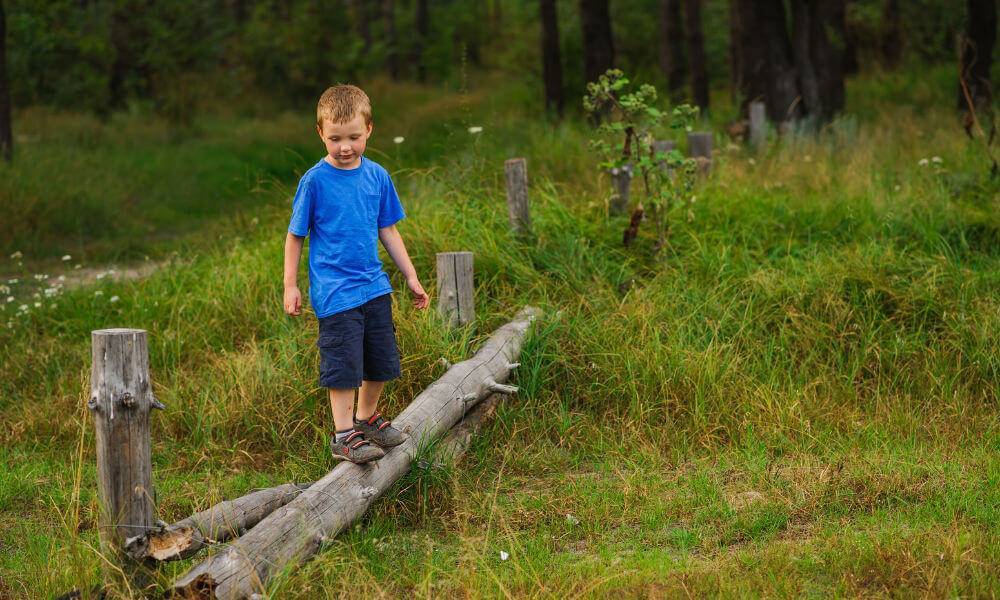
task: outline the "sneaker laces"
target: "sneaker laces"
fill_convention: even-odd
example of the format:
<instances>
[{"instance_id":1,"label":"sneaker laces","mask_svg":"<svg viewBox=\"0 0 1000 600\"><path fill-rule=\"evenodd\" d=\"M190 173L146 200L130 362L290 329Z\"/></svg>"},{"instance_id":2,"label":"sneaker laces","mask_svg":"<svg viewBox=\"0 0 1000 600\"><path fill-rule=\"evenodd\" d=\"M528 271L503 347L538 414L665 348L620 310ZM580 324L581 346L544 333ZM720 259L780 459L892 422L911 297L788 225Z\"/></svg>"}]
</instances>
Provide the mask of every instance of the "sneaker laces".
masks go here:
<instances>
[{"instance_id":1,"label":"sneaker laces","mask_svg":"<svg viewBox=\"0 0 1000 600\"><path fill-rule=\"evenodd\" d=\"M371 416L366 421L369 426L373 426L377 425L377 430L380 431L385 428L391 425L391 421L385 420L378 411Z\"/></svg>"},{"instance_id":2,"label":"sneaker laces","mask_svg":"<svg viewBox=\"0 0 1000 600\"><path fill-rule=\"evenodd\" d=\"M344 439L343 444L348 447L352 450L356 449L365 444L369 444L369 441L363 437L363 433L361 431L355 430ZM351 444L352 440L358 437L361 437L361 439Z\"/></svg>"}]
</instances>

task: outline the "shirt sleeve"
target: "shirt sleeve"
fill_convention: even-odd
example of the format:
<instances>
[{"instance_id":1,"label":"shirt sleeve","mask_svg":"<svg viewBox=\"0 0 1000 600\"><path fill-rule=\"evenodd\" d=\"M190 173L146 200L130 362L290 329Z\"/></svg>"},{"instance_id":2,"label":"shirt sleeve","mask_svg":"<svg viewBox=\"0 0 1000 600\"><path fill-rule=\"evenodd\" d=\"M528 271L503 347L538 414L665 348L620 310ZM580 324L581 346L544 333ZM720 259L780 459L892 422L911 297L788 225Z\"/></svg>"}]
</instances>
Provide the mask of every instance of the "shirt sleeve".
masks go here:
<instances>
[{"instance_id":1,"label":"shirt sleeve","mask_svg":"<svg viewBox=\"0 0 1000 600\"><path fill-rule=\"evenodd\" d=\"M386 172L383 177L380 193L380 199L379 214L377 224L378 228L388 227L405 218L405 214L396 190L389 176Z\"/></svg>"},{"instance_id":2,"label":"shirt sleeve","mask_svg":"<svg viewBox=\"0 0 1000 600\"><path fill-rule=\"evenodd\" d=\"M288 231L293 234L300 237L305 237L311 229L314 199L313 187L309 178L303 177L300 181L293 201L292 214L289 225Z\"/></svg>"}]
</instances>

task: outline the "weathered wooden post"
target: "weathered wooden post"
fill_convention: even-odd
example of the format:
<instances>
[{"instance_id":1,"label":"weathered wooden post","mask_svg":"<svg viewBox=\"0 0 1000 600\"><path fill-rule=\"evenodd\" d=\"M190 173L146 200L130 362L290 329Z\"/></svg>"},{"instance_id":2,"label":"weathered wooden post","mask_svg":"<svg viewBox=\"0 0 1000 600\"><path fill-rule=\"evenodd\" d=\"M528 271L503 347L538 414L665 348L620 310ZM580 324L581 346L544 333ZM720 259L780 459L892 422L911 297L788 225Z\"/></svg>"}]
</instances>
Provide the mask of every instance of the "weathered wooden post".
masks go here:
<instances>
[{"instance_id":1,"label":"weathered wooden post","mask_svg":"<svg viewBox=\"0 0 1000 600\"><path fill-rule=\"evenodd\" d=\"M622 214L626 211L629 202L630 194L630 186L633 173L632 165L627 164L622 167L617 167L610 170L613 192L609 208L611 214L617 215Z\"/></svg>"},{"instance_id":2,"label":"weathered wooden post","mask_svg":"<svg viewBox=\"0 0 1000 600\"><path fill-rule=\"evenodd\" d=\"M514 158L505 161L505 171L509 222L514 233L520 235L530 233L531 225L528 198L528 180L526 162L525 158Z\"/></svg>"},{"instance_id":3,"label":"weathered wooden post","mask_svg":"<svg viewBox=\"0 0 1000 600\"><path fill-rule=\"evenodd\" d=\"M689 155L697 160L699 173L706 176L710 172L712 164L712 132L689 132L688 137Z\"/></svg>"},{"instance_id":4,"label":"weathered wooden post","mask_svg":"<svg viewBox=\"0 0 1000 600\"><path fill-rule=\"evenodd\" d=\"M664 153L669 153L674 149L675 143L671 140L655 140L652 144L652 148L655 154ZM659 166L661 170L665 170L667 166L666 160L659 161Z\"/></svg>"},{"instance_id":5,"label":"weathered wooden post","mask_svg":"<svg viewBox=\"0 0 1000 600\"><path fill-rule=\"evenodd\" d=\"M91 396L87 405L93 415L96 433L98 497L101 508L99 529L102 544L116 552L122 550L124 539L144 533L155 525L154 491L152 486L149 417L151 409L164 407L153 397L149 375L147 339L146 331L138 329L105 329L92 331L92 361Z\"/></svg>"},{"instance_id":6,"label":"weathered wooden post","mask_svg":"<svg viewBox=\"0 0 1000 600\"><path fill-rule=\"evenodd\" d=\"M767 127L766 104L760 101L754 101L749 104L749 139L751 147L757 150L761 149L765 144L767 135Z\"/></svg>"},{"instance_id":7,"label":"weathered wooden post","mask_svg":"<svg viewBox=\"0 0 1000 600\"><path fill-rule=\"evenodd\" d=\"M475 318L473 275L473 252L445 252L437 254L437 287L440 314L445 317L451 327L464 325Z\"/></svg>"}]
</instances>

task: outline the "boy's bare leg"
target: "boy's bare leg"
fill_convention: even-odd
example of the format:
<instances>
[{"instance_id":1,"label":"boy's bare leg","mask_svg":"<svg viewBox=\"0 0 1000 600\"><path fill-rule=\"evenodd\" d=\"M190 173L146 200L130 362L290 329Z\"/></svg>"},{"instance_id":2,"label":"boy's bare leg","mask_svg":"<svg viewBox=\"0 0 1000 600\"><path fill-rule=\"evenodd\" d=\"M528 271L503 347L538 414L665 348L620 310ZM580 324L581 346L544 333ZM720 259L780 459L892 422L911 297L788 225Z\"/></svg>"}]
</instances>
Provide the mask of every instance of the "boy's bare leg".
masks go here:
<instances>
[{"instance_id":1,"label":"boy's bare leg","mask_svg":"<svg viewBox=\"0 0 1000 600\"><path fill-rule=\"evenodd\" d=\"M354 388L344 389L339 389L329 388L329 398L336 431L342 431L354 428L352 411L353 413L354 398L356 390Z\"/></svg>"},{"instance_id":2,"label":"boy's bare leg","mask_svg":"<svg viewBox=\"0 0 1000 600\"><path fill-rule=\"evenodd\" d=\"M363 380L360 388L356 417L359 421L368 419L374 414L380 395L385 385L385 382Z\"/></svg>"}]
</instances>

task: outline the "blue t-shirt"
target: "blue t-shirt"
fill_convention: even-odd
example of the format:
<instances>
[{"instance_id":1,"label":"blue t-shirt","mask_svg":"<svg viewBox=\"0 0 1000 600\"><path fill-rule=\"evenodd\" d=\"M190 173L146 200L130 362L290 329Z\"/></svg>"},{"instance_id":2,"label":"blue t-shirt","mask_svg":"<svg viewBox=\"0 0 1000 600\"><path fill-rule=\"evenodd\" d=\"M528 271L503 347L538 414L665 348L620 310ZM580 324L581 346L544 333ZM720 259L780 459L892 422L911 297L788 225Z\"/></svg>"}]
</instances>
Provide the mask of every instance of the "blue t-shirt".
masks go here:
<instances>
[{"instance_id":1,"label":"blue t-shirt","mask_svg":"<svg viewBox=\"0 0 1000 600\"><path fill-rule=\"evenodd\" d=\"M378 229L392 225L405 217L398 195L386 170L375 162L363 157L358 168L349 170L337 169L322 159L302 176L296 192L288 231L297 236L310 238L308 255L311 304L317 317L321 318L362 305L369 300L393 291L378 255Z\"/></svg>"}]
</instances>

